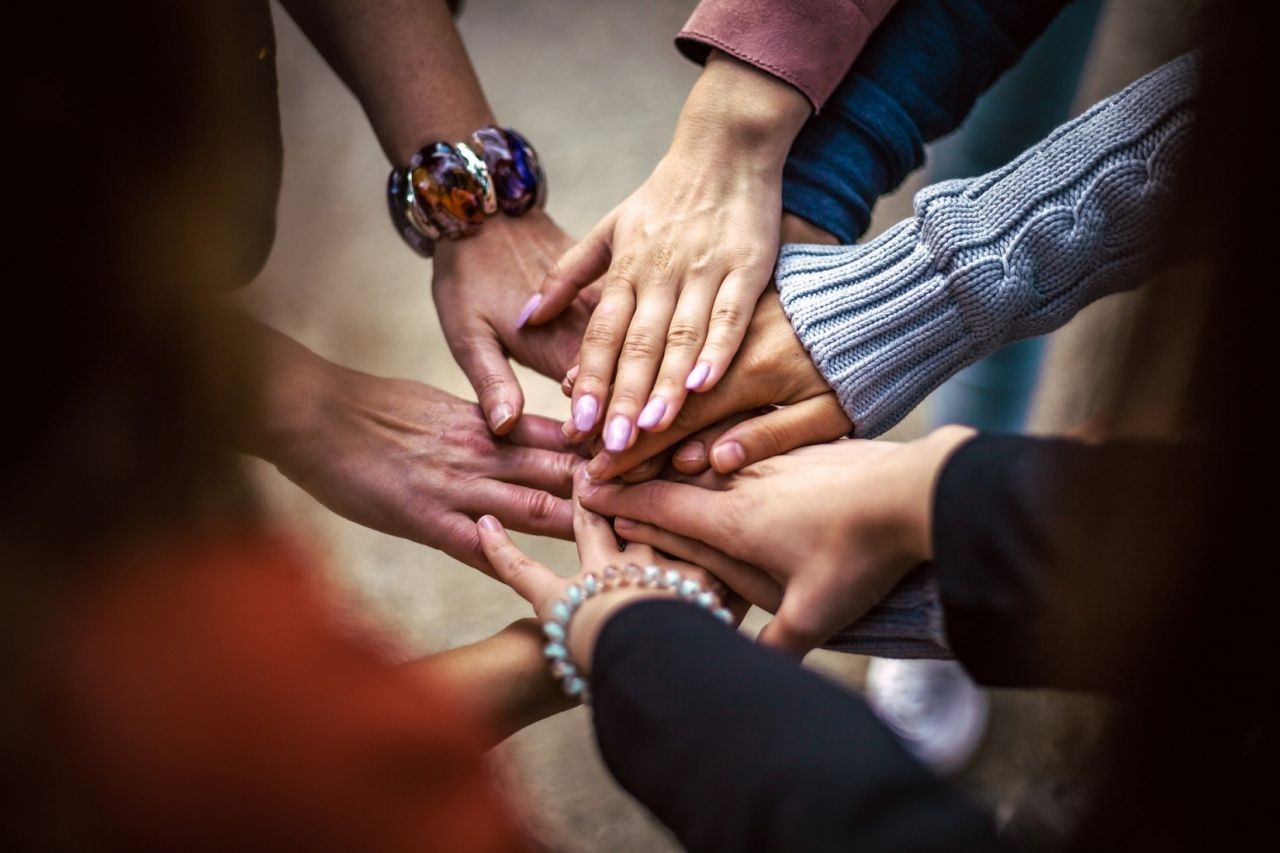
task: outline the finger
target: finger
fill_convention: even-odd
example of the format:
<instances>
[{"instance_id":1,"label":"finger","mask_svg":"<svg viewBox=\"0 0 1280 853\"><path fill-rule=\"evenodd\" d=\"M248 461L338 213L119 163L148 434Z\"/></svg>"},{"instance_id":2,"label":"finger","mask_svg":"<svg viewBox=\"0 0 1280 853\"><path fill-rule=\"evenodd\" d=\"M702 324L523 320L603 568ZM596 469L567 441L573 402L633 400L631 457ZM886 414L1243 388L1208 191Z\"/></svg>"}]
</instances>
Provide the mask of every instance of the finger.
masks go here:
<instances>
[{"instance_id":1,"label":"finger","mask_svg":"<svg viewBox=\"0 0 1280 853\"><path fill-rule=\"evenodd\" d=\"M611 563L616 563L620 555L619 545L610 524L601 516L583 506L576 498L573 502L574 510L574 532L581 564L585 570L597 570Z\"/></svg>"},{"instance_id":2,"label":"finger","mask_svg":"<svg viewBox=\"0 0 1280 853\"><path fill-rule=\"evenodd\" d=\"M551 451L564 451L573 447L562 432L560 421L533 414L521 418L505 437L512 445Z\"/></svg>"},{"instance_id":3,"label":"finger","mask_svg":"<svg viewBox=\"0 0 1280 853\"><path fill-rule=\"evenodd\" d=\"M490 576L496 576L492 567L482 548L476 523L468 516L460 512L448 512L441 516L429 518L429 528L425 528L418 540L431 547L436 547L458 561L477 569Z\"/></svg>"},{"instance_id":4,"label":"finger","mask_svg":"<svg viewBox=\"0 0 1280 853\"><path fill-rule=\"evenodd\" d=\"M579 367L576 363L566 374L561 383L561 390L564 396L571 397L573 389L579 371Z\"/></svg>"},{"instance_id":5,"label":"finger","mask_svg":"<svg viewBox=\"0 0 1280 853\"><path fill-rule=\"evenodd\" d=\"M625 450L636 439L636 426L653 386L662 355L662 348L675 306L675 295L668 282L649 285L642 291L624 341L616 367L616 375L608 409L604 435L606 448L614 452ZM661 417L663 411L657 411L656 416ZM645 414L653 414L652 407Z\"/></svg>"},{"instance_id":6,"label":"finger","mask_svg":"<svg viewBox=\"0 0 1280 853\"><path fill-rule=\"evenodd\" d=\"M479 520L476 527L484 554L500 580L507 584L519 595L537 608L544 602L556 596L562 584L561 579L547 567L531 559L521 551L510 538L498 519L486 514Z\"/></svg>"},{"instance_id":7,"label":"finger","mask_svg":"<svg viewBox=\"0 0 1280 853\"><path fill-rule=\"evenodd\" d=\"M739 423L762 415L772 411L774 407L768 407L734 415L705 429L696 432L682 443L673 454L671 463L673 468L681 474L696 475L707 471L711 465L709 455L711 446L725 433Z\"/></svg>"},{"instance_id":8,"label":"finger","mask_svg":"<svg viewBox=\"0 0 1280 853\"><path fill-rule=\"evenodd\" d=\"M614 528L619 536L628 542L643 543L688 563L704 567L742 598L772 613L777 609L782 599L783 588L761 569L734 558L704 543L655 526L620 517L615 520Z\"/></svg>"},{"instance_id":9,"label":"finger","mask_svg":"<svg viewBox=\"0 0 1280 853\"><path fill-rule=\"evenodd\" d=\"M620 516L654 525L703 542L738 557L731 547L726 547L727 527L723 522L721 502L723 493L703 486L659 480L633 485L588 485L579 487L578 498L582 504L593 511L606 516Z\"/></svg>"},{"instance_id":10,"label":"finger","mask_svg":"<svg viewBox=\"0 0 1280 853\"><path fill-rule=\"evenodd\" d=\"M827 639L835 629L828 629L822 623L819 615L823 606L821 588L817 585L807 585L797 579L788 587L775 616L759 633L758 642L778 649L800 658Z\"/></svg>"},{"instance_id":11,"label":"finger","mask_svg":"<svg viewBox=\"0 0 1280 853\"><path fill-rule=\"evenodd\" d=\"M751 399L738 399L731 392L689 396L675 419L667 429L661 432L639 434L634 445L620 453L604 452L595 456L588 465L588 471L594 480L603 481L610 479L677 443L692 433L722 420L744 409L755 410L756 406Z\"/></svg>"},{"instance_id":12,"label":"finger","mask_svg":"<svg viewBox=\"0 0 1280 853\"><path fill-rule=\"evenodd\" d=\"M661 474L668 464L672 455L670 451L666 450L649 459L642 462L630 470L622 473L618 476L626 483L636 483L643 482L653 479Z\"/></svg>"},{"instance_id":13,"label":"finger","mask_svg":"<svg viewBox=\"0 0 1280 853\"><path fill-rule=\"evenodd\" d=\"M716 292L714 285L706 281L687 282L681 293L666 333L665 348L652 393L641 415L639 426L648 431L663 431L674 421L688 393L685 383L704 344Z\"/></svg>"},{"instance_id":14,"label":"finger","mask_svg":"<svg viewBox=\"0 0 1280 853\"><path fill-rule=\"evenodd\" d=\"M748 419L730 428L709 445L709 460L712 467L720 474L732 473L749 464L773 457L802 446L832 441L848 434L853 426L832 392Z\"/></svg>"},{"instance_id":15,"label":"finger","mask_svg":"<svg viewBox=\"0 0 1280 853\"><path fill-rule=\"evenodd\" d=\"M753 269L734 270L726 277L717 294L708 327L706 342L695 366L686 379L686 389L701 392L712 389L724 374L742 342L760 296L768 282L768 273Z\"/></svg>"},{"instance_id":16,"label":"finger","mask_svg":"<svg viewBox=\"0 0 1280 853\"><path fill-rule=\"evenodd\" d=\"M598 426L613 378L614 368L635 308L635 295L631 283L622 275L611 270L601 301L592 315L583 337L579 354L579 373L573 391L572 417L575 427L581 432L588 433L594 431Z\"/></svg>"},{"instance_id":17,"label":"finger","mask_svg":"<svg viewBox=\"0 0 1280 853\"><path fill-rule=\"evenodd\" d=\"M487 514L497 517L506 527L524 532L550 536L567 540L573 536L573 512L571 502L541 490L482 478L469 484L460 510L473 517Z\"/></svg>"},{"instance_id":18,"label":"finger","mask_svg":"<svg viewBox=\"0 0 1280 853\"><path fill-rule=\"evenodd\" d=\"M473 386L490 428L495 434L504 435L514 427L521 415L524 400L521 388L501 345L491 329L473 331L458 339L449 338L451 352Z\"/></svg>"},{"instance_id":19,"label":"finger","mask_svg":"<svg viewBox=\"0 0 1280 853\"><path fill-rule=\"evenodd\" d=\"M534 295L524 307L517 323L517 329L525 325L539 325L557 316L578 297L580 291L592 284L607 272L612 258L611 244L616 216L612 212L599 222L585 238L562 255L549 269L540 286L539 293Z\"/></svg>"},{"instance_id":20,"label":"finger","mask_svg":"<svg viewBox=\"0 0 1280 853\"><path fill-rule=\"evenodd\" d=\"M505 445L498 448L497 457L500 481L524 486L537 490L548 492L560 498L571 498L574 472L582 466L582 458L571 453Z\"/></svg>"}]
</instances>

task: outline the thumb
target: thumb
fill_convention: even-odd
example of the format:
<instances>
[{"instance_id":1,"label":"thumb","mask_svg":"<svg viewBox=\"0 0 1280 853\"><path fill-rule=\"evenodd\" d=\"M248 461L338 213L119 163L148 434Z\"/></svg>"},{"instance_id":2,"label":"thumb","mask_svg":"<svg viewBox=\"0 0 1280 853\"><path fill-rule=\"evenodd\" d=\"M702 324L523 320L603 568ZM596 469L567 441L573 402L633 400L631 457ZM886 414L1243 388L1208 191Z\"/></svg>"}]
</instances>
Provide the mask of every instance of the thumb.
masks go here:
<instances>
[{"instance_id":1,"label":"thumb","mask_svg":"<svg viewBox=\"0 0 1280 853\"><path fill-rule=\"evenodd\" d=\"M760 644L773 647L799 658L827 639L833 631L828 631L822 626L820 615L821 599L820 588L805 586L802 580L796 579L788 586L774 618L764 626L757 637Z\"/></svg>"},{"instance_id":2,"label":"thumb","mask_svg":"<svg viewBox=\"0 0 1280 853\"><path fill-rule=\"evenodd\" d=\"M608 271L612 257L611 242L615 216L610 214L593 228L583 240L569 250L553 265L544 278L539 291L529 302L535 307L525 321L528 325L539 325L557 316L577 298L579 291L589 286Z\"/></svg>"},{"instance_id":3,"label":"thumb","mask_svg":"<svg viewBox=\"0 0 1280 853\"><path fill-rule=\"evenodd\" d=\"M506 434L515 426L521 415L523 406L523 394L514 372L499 342L490 329L481 333L470 335L456 342L450 341L452 353L476 392L479 404L492 431L496 434Z\"/></svg>"},{"instance_id":4,"label":"thumb","mask_svg":"<svg viewBox=\"0 0 1280 853\"><path fill-rule=\"evenodd\" d=\"M563 581L547 567L531 559L520 550L511 539L502 525L494 516L481 516L477 524L481 547L499 579L508 585L538 611L555 596Z\"/></svg>"},{"instance_id":5,"label":"thumb","mask_svg":"<svg viewBox=\"0 0 1280 853\"><path fill-rule=\"evenodd\" d=\"M711 446L709 457L712 467L720 474L732 473L747 465L780 455L798 447L830 441L848 434L851 429L851 422L832 393L827 393L744 421L724 432Z\"/></svg>"}]
</instances>

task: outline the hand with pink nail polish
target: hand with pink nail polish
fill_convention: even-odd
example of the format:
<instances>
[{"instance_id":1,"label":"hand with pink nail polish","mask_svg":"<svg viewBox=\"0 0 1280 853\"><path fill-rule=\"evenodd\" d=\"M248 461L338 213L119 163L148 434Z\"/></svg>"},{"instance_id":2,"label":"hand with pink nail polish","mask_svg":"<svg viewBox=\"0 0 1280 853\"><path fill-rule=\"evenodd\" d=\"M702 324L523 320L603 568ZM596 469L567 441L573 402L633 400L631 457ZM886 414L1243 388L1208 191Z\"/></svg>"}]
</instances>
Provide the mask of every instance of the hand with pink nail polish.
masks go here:
<instances>
[{"instance_id":1,"label":"hand with pink nail polish","mask_svg":"<svg viewBox=\"0 0 1280 853\"><path fill-rule=\"evenodd\" d=\"M770 281L779 246L783 163L794 138L810 113L810 104L798 89L750 65L713 51L682 112L670 150L641 187L603 219L583 242L564 255L542 285L543 300L530 310L527 329L558 317L583 286L604 275L604 288L583 340L573 394L573 423L580 434L604 430L605 444L615 453L632 445L640 434L667 430L692 392L708 392L721 380L740 347L757 300Z\"/></svg>"},{"instance_id":2,"label":"hand with pink nail polish","mask_svg":"<svg viewBox=\"0 0 1280 853\"><path fill-rule=\"evenodd\" d=\"M535 209L521 218L491 217L475 236L459 241L443 240L437 245L433 265L432 292L448 346L474 388L491 431L504 435L514 428L523 411L523 393L508 360L508 356L558 381L575 362L589 316L598 298L598 288L585 288L555 320L532 328L525 325L543 300L538 288L545 273L574 241L543 212Z\"/></svg>"},{"instance_id":3,"label":"hand with pink nail polish","mask_svg":"<svg viewBox=\"0 0 1280 853\"><path fill-rule=\"evenodd\" d=\"M714 389L689 398L663 431L649 431L646 425L664 417L661 403L650 402L640 413L635 429L627 417L612 416L605 422L604 449L588 465L589 473L604 481L628 472L692 435L699 440L698 460L677 451L673 463L678 470L696 473L709 465L722 474L804 445L825 442L849 434L853 425L796 336L774 290L769 288L757 303L741 351ZM600 410L594 394L580 394L581 375L574 387L573 440L590 431ZM660 471L651 467L651 477Z\"/></svg>"}]
</instances>

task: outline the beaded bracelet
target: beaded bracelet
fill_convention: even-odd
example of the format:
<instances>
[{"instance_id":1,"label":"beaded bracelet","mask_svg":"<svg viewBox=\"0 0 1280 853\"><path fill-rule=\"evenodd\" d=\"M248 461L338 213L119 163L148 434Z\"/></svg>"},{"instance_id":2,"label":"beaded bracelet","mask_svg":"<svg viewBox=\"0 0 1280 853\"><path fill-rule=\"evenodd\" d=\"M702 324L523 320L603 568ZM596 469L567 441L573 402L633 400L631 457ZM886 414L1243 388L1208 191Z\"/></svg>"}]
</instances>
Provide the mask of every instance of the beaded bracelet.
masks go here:
<instances>
[{"instance_id":1,"label":"beaded bracelet","mask_svg":"<svg viewBox=\"0 0 1280 853\"><path fill-rule=\"evenodd\" d=\"M651 588L672 591L682 599L711 612L714 617L727 624L731 623L732 616L729 610L721 605L715 593L709 591L698 581L684 577L674 569L663 572L656 564L641 568L634 564L628 564L621 569L611 566L606 567L601 574L587 573L580 584L574 583L567 588L565 597L554 602L551 607L552 618L541 626L548 642L544 650L553 677L560 681L564 691L570 698L579 698L586 704L590 703L589 683L569 657L567 640L570 621L585 601L601 593L627 587Z\"/></svg>"},{"instance_id":2,"label":"beaded bracelet","mask_svg":"<svg viewBox=\"0 0 1280 853\"><path fill-rule=\"evenodd\" d=\"M486 216L498 212L517 217L545 204L547 182L536 151L520 134L509 128L485 126L472 133L468 141L456 143L434 142L421 149L404 168L393 169L388 177L387 200L394 228L414 251L425 257L432 257L436 241L444 236L454 240L475 232L483 223Z\"/></svg>"}]
</instances>

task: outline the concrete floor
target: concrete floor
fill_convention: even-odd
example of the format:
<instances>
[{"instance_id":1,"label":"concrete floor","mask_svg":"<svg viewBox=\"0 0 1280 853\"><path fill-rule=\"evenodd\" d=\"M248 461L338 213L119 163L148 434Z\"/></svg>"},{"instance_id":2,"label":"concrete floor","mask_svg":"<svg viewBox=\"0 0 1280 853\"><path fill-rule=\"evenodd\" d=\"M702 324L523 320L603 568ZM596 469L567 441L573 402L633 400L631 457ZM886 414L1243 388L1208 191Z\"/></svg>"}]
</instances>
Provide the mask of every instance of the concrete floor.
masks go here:
<instances>
[{"instance_id":1,"label":"concrete floor","mask_svg":"<svg viewBox=\"0 0 1280 853\"><path fill-rule=\"evenodd\" d=\"M429 265L409 253L387 225L382 192L387 165L356 102L277 8L280 87L286 155L277 244L264 274L242 297L252 311L335 362L377 374L414 378L473 399L470 387L445 347L429 294ZM646 3L540 0L535 3L470 0L459 25L497 116L535 140L552 179L549 211L569 232L580 235L643 180L665 150L678 110L697 72L673 50L672 39L695 0L650 0ZM334 516L263 464L259 477L268 503L287 523L310 533L339 584L412 653L426 653L477 640L529 612L521 600L497 583L435 551L370 531ZM598 759L584 711L577 710L533 726L499 748L540 842L552 850L674 850L671 838L612 781ZM1062 725L1064 702L1034 693L997 699L995 735L968 781L983 796L1004 810L1042 778L1037 770L1077 750L1077 727ZM1081 413L1086 395L1067 367L1053 366L1037 427L1057 430ZM555 384L524 370L522 377L530 411L563 418L567 407ZM816 652L808 662L852 686L859 682L864 660ZM554 567L575 564L571 544L521 537L531 554ZM913 182L877 208L877 230L907 214ZM923 419L916 415L893 432L896 437L912 437ZM762 624L758 614L748 620L748 631ZM1111 90L1127 72L1112 73ZM1129 57L1123 42L1111 52Z\"/></svg>"}]
</instances>

